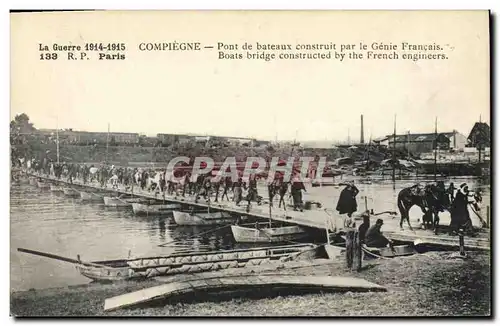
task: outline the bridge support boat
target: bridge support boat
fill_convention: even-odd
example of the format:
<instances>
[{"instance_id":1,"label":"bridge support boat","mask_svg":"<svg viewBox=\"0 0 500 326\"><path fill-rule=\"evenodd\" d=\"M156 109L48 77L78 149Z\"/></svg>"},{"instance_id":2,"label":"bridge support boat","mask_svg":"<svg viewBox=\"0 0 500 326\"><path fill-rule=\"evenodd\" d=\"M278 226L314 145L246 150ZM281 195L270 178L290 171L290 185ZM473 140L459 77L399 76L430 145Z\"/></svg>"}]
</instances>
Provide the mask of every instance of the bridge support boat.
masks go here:
<instances>
[{"instance_id":1,"label":"bridge support boat","mask_svg":"<svg viewBox=\"0 0 500 326\"><path fill-rule=\"evenodd\" d=\"M60 186L58 186L54 184L50 184L50 188L51 192L63 192L63 188Z\"/></svg>"},{"instance_id":2,"label":"bridge support boat","mask_svg":"<svg viewBox=\"0 0 500 326\"><path fill-rule=\"evenodd\" d=\"M198 213L193 213L177 211L173 210L173 216L176 224L181 225L190 226L205 225L209 225L228 224L236 221L236 217L232 217L230 213L221 211L222 212Z\"/></svg>"},{"instance_id":3,"label":"bridge support boat","mask_svg":"<svg viewBox=\"0 0 500 326\"><path fill-rule=\"evenodd\" d=\"M150 204L136 203L132 203L132 207L134 214L139 215L168 215L172 214L172 211L181 208L181 204Z\"/></svg>"},{"instance_id":4,"label":"bridge support boat","mask_svg":"<svg viewBox=\"0 0 500 326\"><path fill-rule=\"evenodd\" d=\"M132 204L135 203L143 202L145 200L141 198L126 198L114 197L104 196L103 198L105 206L114 207L132 207Z\"/></svg>"},{"instance_id":5,"label":"bridge support boat","mask_svg":"<svg viewBox=\"0 0 500 326\"><path fill-rule=\"evenodd\" d=\"M104 194L101 194L92 192L80 191L80 198L82 201L97 202L103 202L104 200Z\"/></svg>"},{"instance_id":6,"label":"bridge support boat","mask_svg":"<svg viewBox=\"0 0 500 326\"><path fill-rule=\"evenodd\" d=\"M64 195L72 197L78 197L80 196L80 192L72 188L66 187L64 187L63 190Z\"/></svg>"},{"instance_id":7,"label":"bridge support boat","mask_svg":"<svg viewBox=\"0 0 500 326\"><path fill-rule=\"evenodd\" d=\"M37 186L42 189L50 189L50 184L46 182L41 181L37 181Z\"/></svg>"},{"instance_id":8,"label":"bridge support boat","mask_svg":"<svg viewBox=\"0 0 500 326\"><path fill-rule=\"evenodd\" d=\"M231 228L235 241L241 243L276 243L299 240L307 236L306 230L298 226L268 227L260 228L260 224L256 223L256 227L251 227L251 225L244 226L242 225L231 225Z\"/></svg>"}]
</instances>

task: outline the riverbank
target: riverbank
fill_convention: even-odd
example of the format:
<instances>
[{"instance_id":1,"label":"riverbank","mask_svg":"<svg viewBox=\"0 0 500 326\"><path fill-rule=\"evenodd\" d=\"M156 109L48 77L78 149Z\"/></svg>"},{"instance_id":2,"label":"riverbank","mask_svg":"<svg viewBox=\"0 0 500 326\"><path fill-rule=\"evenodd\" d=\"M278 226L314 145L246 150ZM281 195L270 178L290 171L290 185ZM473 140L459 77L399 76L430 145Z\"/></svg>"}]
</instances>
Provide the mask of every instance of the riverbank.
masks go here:
<instances>
[{"instance_id":1,"label":"riverbank","mask_svg":"<svg viewBox=\"0 0 500 326\"><path fill-rule=\"evenodd\" d=\"M284 296L269 298L234 298L228 301L213 301L168 304L158 307L149 307L137 309L125 309L112 312L103 312L104 299L154 285L160 283L153 280L139 283L103 284L93 284L75 287L16 292L11 294L11 314L17 316L441 316L487 316L491 315L490 272L490 253L470 252L468 259L450 258L451 252L430 252L425 254L391 259L364 261L365 269L359 273L346 271L342 261L326 265L299 268L292 270L281 269L283 274L350 276L362 278L386 287L389 292L375 293L330 293Z\"/></svg>"}]
</instances>

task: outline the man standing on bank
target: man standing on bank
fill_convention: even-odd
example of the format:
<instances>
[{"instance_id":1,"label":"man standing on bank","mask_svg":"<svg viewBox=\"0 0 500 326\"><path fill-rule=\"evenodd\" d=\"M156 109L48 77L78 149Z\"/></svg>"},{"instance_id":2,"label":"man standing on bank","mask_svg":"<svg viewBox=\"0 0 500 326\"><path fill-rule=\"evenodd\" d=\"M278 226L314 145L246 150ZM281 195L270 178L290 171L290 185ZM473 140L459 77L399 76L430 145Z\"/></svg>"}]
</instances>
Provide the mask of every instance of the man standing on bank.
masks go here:
<instances>
[{"instance_id":1,"label":"man standing on bank","mask_svg":"<svg viewBox=\"0 0 500 326\"><path fill-rule=\"evenodd\" d=\"M354 182L350 181L351 182L345 183L346 187L342 191L340 195L338 203L336 209L340 214L347 214L348 217L351 217L353 213L357 210L357 204L356 197L359 192L359 190L354 186Z\"/></svg>"}]
</instances>

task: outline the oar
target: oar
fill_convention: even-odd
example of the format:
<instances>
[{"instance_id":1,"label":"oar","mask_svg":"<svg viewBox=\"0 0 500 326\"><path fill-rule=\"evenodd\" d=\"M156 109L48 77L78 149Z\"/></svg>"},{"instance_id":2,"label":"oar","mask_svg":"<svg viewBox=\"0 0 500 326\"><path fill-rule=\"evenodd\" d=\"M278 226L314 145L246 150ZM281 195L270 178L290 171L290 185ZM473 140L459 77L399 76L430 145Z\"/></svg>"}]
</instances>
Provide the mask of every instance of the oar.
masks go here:
<instances>
[{"instance_id":1,"label":"oar","mask_svg":"<svg viewBox=\"0 0 500 326\"><path fill-rule=\"evenodd\" d=\"M397 212L393 211L382 211L384 212L375 213L371 214L374 216L383 215L381 214L397 215Z\"/></svg>"},{"instance_id":2,"label":"oar","mask_svg":"<svg viewBox=\"0 0 500 326\"><path fill-rule=\"evenodd\" d=\"M102 268L111 268L108 266L94 263L90 262L84 262L79 260L61 256L53 254L43 252L27 249L22 248L18 248L18 251L21 252L40 256L44 257L63 261L75 264L79 264L97 267Z\"/></svg>"}]
</instances>

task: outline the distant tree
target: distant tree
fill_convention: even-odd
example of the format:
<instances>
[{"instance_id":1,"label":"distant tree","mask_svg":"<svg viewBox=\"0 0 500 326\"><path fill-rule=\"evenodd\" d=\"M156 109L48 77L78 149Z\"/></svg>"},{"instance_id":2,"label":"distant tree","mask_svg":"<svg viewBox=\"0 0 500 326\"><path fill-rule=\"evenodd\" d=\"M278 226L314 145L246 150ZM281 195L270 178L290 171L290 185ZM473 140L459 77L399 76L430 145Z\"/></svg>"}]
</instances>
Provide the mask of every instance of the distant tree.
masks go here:
<instances>
[{"instance_id":1,"label":"distant tree","mask_svg":"<svg viewBox=\"0 0 500 326\"><path fill-rule=\"evenodd\" d=\"M31 133L35 131L34 124L29 121L29 117L24 113L15 116L14 120L11 121L10 126L10 130L11 134L19 135L20 134L27 134Z\"/></svg>"},{"instance_id":2,"label":"distant tree","mask_svg":"<svg viewBox=\"0 0 500 326\"><path fill-rule=\"evenodd\" d=\"M145 144L145 136L141 135L142 136L139 136L137 145L140 147L143 147Z\"/></svg>"},{"instance_id":3,"label":"distant tree","mask_svg":"<svg viewBox=\"0 0 500 326\"><path fill-rule=\"evenodd\" d=\"M33 145L39 146L40 142L35 139L33 132L36 131L32 123L30 123L29 118L25 113L19 114L21 115L16 115L14 119L10 123L10 129L11 151L11 158L14 160L20 157L26 156L33 152Z\"/></svg>"}]
</instances>

